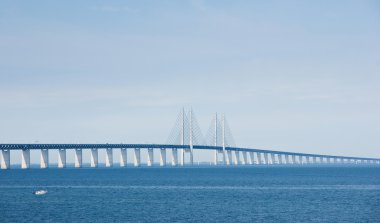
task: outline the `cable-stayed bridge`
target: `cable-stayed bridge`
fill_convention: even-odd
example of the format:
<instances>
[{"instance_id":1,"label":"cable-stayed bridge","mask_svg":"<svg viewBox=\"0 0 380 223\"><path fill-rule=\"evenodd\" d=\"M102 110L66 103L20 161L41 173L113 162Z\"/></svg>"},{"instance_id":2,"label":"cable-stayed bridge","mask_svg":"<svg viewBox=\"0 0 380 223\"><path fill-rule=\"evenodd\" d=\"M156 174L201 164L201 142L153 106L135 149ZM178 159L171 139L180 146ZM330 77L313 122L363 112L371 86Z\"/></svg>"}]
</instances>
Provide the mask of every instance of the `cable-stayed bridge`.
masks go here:
<instances>
[{"instance_id":1,"label":"cable-stayed bridge","mask_svg":"<svg viewBox=\"0 0 380 223\"><path fill-rule=\"evenodd\" d=\"M49 151L56 151L58 154L58 168L62 168L66 167L66 154L67 150L74 150L74 167L79 168L83 166L82 155L84 150L90 150L90 167L98 167L98 151L101 149L106 151L105 166L110 167L114 166L113 150L120 149L120 159L119 164L121 168L127 166L127 151L131 150L133 161L131 165L137 167L142 165L141 160L141 150L147 150L147 159L146 166L152 166L155 164L154 159L154 150L159 150L159 165L164 166L168 165L175 166L194 165L194 154L200 150L208 150L213 152L213 159L211 163L214 165L293 165L297 164L301 165L322 165L355 164L380 164L380 159L376 158L355 157L291 152L271 150L264 150L252 148L243 148L236 146L235 142L227 121L223 114L220 118L216 113L205 136L203 135L196 118L192 110L186 112L183 108L176 120L174 125L165 144L58 144L0 144L1 155L0 159L1 169L8 169L12 166L10 157L11 151L21 150L21 168L26 169L30 167L30 150L40 150L40 168L45 168L49 167ZM188 156L188 163L185 162L185 156ZM167 155L167 151L172 152ZM170 156L170 160L166 159Z\"/></svg>"}]
</instances>

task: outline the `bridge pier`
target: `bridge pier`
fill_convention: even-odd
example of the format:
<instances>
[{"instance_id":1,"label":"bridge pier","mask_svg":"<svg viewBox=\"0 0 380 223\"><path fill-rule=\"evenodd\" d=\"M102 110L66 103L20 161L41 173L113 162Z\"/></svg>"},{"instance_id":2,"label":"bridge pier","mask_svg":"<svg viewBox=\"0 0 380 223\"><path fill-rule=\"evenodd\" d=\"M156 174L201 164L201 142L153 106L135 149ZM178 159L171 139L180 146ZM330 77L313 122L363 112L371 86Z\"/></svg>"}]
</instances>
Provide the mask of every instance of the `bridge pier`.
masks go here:
<instances>
[{"instance_id":1,"label":"bridge pier","mask_svg":"<svg viewBox=\"0 0 380 223\"><path fill-rule=\"evenodd\" d=\"M91 149L90 160L90 166L94 168L94 167L98 167L98 149L93 148Z\"/></svg>"},{"instance_id":2,"label":"bridge pier","mask_svg":"<svg viewBox=\"0 0 380 223\"><path fill-rule=\"evenodd\" d=\"M1 150L1 169L9 169L10 167L10 150Z\"/></svg>"},{"instance_id":3,"label":"bridge pier","mask_svg":"<svg viewBox=\"0 0 380 223\"><path fill-rule=\"evenodd\" d=\"M242 154L243 159L242 160L242 165L247 165L248 163L248 157L247 153L249 152L243 151Z\"/></svg>"},{"instance_id":4,"label":"bridge pier","mask_svg":"<svg viewBox=\"0 0 380 223\"><path fill-rule=\"evenodd\" d=\"M296 157L295 159L296 156L295 155L291 155L292 164L296 164Z\"/></svg>"},{"instance_id":5,"label":"bridge pier","mask_svg":"<svg viewBox=\"0 0 380 223\"><path fill-rule=\"evenodd\" d=\"M227 154L226 161L226 165L228 166L232 164L232 151L230 150L226 150L226 156Z\"/></svg>"},{"instance_id":6,"label":"bridge pier","mask_svg":"<svg viewBox=\"0 0 380 223\"><path fill-rule=\"evenodd\" d=\"M113 165L113 149L111 148L107 148L106 151L106 155L105 166L108 167L112 167Z\"/></svg>"},{"instance_id":7,"label":"bridge pier","mask_svg":"<svg viewBox=\"0 0 380 223\"><path fill-rule=\"evenodd\" d=\"M248 152L249 156L248 163L249 165L253 165L254 163L254 152Z\"/></svg>"},{"instance_id":8,"label":"bridge pier","mask_svg":"<svg viewBox=\"0 0 380 223\"><path fill-rule=\"evenodd\" d=\"M257 152L256 154L257 156L258 165L259 165L263 164L262 159L262 153Z\"/></svg>"},{"instance_id":9,"label":"bridge pier","mask_svg":"<svg viewBox=\"0 0 380 223\"><path fill-rule=\"evenodd\" d=\"M120 151L120 167L124 167L127 166L127 149L125 148L121 148Z\"/></svg>"},{"instance_id":10,"label":"bridge pier","mask_svg":"<svg viewBox=\"0 0 380 223\"><path fill-rule=\"evenodd\" d=\"M134 165L135 167L139 167L140 165L140 154L141 156L140 152L140 149L138 148L134 148Z\"/></svg>"},{"instance_id":11,"label":"bridge pier","mask_svg":"<svg viewBox=\"0 0 380 223\"><path fill-rule=\"evenodd\" d=\"M193 148L191 148L189 152L190 154L190 164L193 165L194 163L194 159Z\"/></svg>"},{"instance_id":12,"label":"bridge pier","mask_svg":"<svg viewBox=\"0 0 380 223\"><path fill-rule=\"evenodd\" d=\"M165 149L160 149L160 166L165 166L166 164L166 149L164 148Z\"/></svg>"},{"instance_id":13,"label":"bridge pier","mask_svg":"<svg viewBox=\"0 0 380 223\"><path fill-rule=\"evenodd\" d=\"M298 155L299 160L299 164L303 165L304 163L304 158L303 160L304 157L300 155L299 157Z\"/></svg>"},{"instance_id":14,"label":"bridge pier","mask_svg":"<svg viewBox=\"0 0 380 223\"><path fill-rule=\"evenodd\" d=\"M308 165L310 164L310 160L309 156L304 156L304 162L307 166Z\"/></svg>"},{"instance_id":15,"label":"bridge pier","mask_svg":"<svg viewBox=\"0 0 380 223\"><path fill-rule=\"evenodd\" d=\"M239 151L235 150L234 153L234 165L239 165L240 161L240 155Z\"/></svg>"},{"instance_id":16,"label":"bridge pier","mask_svg":"<svg viewBox=\"0 0 380 223\"><path fill-rule=\"evenodd\" d=\"M153 154L153 149L148 149L147 165L148 166L153 166L154 159Z\"/></svg>"},{"instance_id":17,"label":"bridge pier","mask_svg":"<svg viewBox=\"0 0 380 223\"><path fill-rule=\"evenodd\" d=\"M277 156L278 164L283 165L283 155L281 154L277 154Z\"/></svg>"},{"instance_id":18,"label":"bridge pier","mask_svg":"<svg viewBox=\"0 0 380 223\"><path fill-rule=\"evenodd\" d=\"M82 149L75 149L75 168L81 168L82 166Z\"/></svg>"},{"instance_id":19,"label":"bridge pier","mask_svg":"<svg viewBox=\"0 0 380 223\"><path fill-rule=\"evenodd\" d=\"M176 148L173 148L172 151L172 166L177 166L178 164L178 152Z\"/></svg>"},{"instance_id":20,"label":"bridge pier","mask_svg":"<svg viewBox=\"0 0 380 223\"><path fill-rule=\"evenodd\" d=\"M64 168L66 165L66 149L58 149L58 168Z\"/></svg>"},{"instance_id":21,"label":"bridge pier","mask_svg":"<svg viewBox=\"0 0 380 223\"><path fill-rule=\"evenodd\" d=\"M183 149L178 149L179 155L179 163L180 161L179 165L181 166L184 166L185 158L185 150Z\"/></svg>"},{"instance_id":22,"label":"bridge pier","mask_svg":"<svg viewBox=\"0 0 380 223\"><path fill-rule=\"evenodd\" d=\"M264 160L266 165L269 165L268 153L264 153Z\"/></svg>"},{"instance_id":23,"label":"bridge pier","mask_svg":"<svg viewBox=\"0 0 380 223\"><path fill-rule=\"evenodd\" d=\"M285 164L290 164L289 160L289 156L287 153L285 156Z\"/></svg>"},{"instance_id":24,"label":"bridge pier","mask_svg":"<svg viewBox=\"0 0 380 223\"><path fill-rule=\"evenodd\" d=\"M218 150L215 149L213 152L213 164L216 165L218 164Z\"/></svg>"},{"instance_id":25,"label":"bridge pier","mask_svg":"<svg viewBox=\"0 0 380 223\"><path fill-rule=\"evenodd\" d=\"M298 157L299 161L298 159L299 164L303 165L304 164L303 157L304 156L299 155Z\"/></svg>"},{"instance_id":26,"label":"bridge pier","mask_svg":"<svg viewBox=\"0 0 380 223\"><path fill-rule=\"evenodd\" d=\"M30 150L28 149L24 149L26 150L22 150L21 153L21 167L22 169L26 169L30 167Z\"/></svg>"},{"instance_id":27,"label":"bridge pier","mask_svg":"<svg viewBox=\"0 0 380 223\"><path fill-rule=\"evenodd\" d=\"M225 158L224 151L222 150L215 150L214 149L215 153L213 153L213 163L214 165L218 165L220 161L223 164L225 164Z\"/></svg>"},{"instance_id":28,"label":"bridge pier","mask_svg":"<svg viewBox=\"0 0 380 223\"><path fill-rule=\"evenodd\" d=\"M40 161L40 168L47 168L48 166L48 149L41 149L40 152L41 152Z\"/></svg>"},{"instance_id":29,"label":"bridge pier","mask_svg":"<svg viewBox=\"0 0 380 223\"><path fill-rule=\"evenodd\" d=\"M270 154L271 158L271 163L272 165L276 164L275 155L276 154L272 153Z\"/></svg>"}]
</instances>

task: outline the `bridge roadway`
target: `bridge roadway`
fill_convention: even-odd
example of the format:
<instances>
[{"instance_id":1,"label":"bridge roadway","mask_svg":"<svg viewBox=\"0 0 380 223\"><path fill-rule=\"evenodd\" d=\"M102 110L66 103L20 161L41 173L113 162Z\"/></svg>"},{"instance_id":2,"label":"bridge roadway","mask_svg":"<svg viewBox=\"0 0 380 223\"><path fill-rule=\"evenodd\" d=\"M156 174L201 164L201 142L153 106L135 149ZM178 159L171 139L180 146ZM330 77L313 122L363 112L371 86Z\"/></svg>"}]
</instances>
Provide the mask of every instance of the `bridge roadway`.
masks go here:
<instances>
[{"instance_id":1,"label":"bridge roadway","mask_svg":"<svg viewBox=\"0 0 380 223\"><path fill-rule=\"evenodd\" d=\"M1 169L9 169L11 164L10 161L10 151L21 150L21 168L25 169L30 167L30 150L41 150L40 167L46 169L49 165L49 161L48 150L58 150L58 168L66 167L66 150L75 150L75 167L82 167L82 150L85 149L91 150L91 167L98 167L98 149L106 149L106 157L105 166L109 167L113 166L113 149L120 149L120 166L127 166L127 149L133 149L134 166L141 166L141 155L140 150L145 148L148 152L147 157L147 166L152 166L154 162L153 149L160 149L160 166L166 166L166 149L172 150L171 159L172 166L185 165L185 153L190 154L190 164L193 164L193 150L213 150L214 154L213 165L221 164L230 165L246 165L261 164L265 165L276 164L380 164L380 159L376 158L370 158L343 156L328 155L267 150L248 148L196 145L185 145L152 144L0 144L1 156ZM223 160L218 159L218 154ZM178 163L178 152L180 159Z\"/></svg>"}]
</instances>

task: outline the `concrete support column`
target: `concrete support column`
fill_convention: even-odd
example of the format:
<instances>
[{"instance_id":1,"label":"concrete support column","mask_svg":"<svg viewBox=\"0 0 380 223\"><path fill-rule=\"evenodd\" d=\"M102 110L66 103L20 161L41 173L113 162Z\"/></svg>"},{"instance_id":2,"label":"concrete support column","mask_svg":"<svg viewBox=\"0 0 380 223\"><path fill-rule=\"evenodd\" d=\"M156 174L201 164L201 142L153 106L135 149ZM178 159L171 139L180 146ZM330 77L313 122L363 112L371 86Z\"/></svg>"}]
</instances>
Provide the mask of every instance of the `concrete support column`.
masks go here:
<instances>
[{"instance_id":1,"label":"concrete support column","mask_svg":"<svg viewBox=\"0 0 380 223\"><path fill-rule=\"evenodd\" d=\"M259 153L256 153L257 155L258 164L260 165L263 164L262 160L262 156L261 155L263 154Z\"/></svg>"},{"instance_id":2,"label":"concrete support column","mask_svg":"<svg viewBox=\"0 0 380 223\"><path fill-rule=\"evenodd\" d=\"M162 149L160 149L160 166L165 166L166 164L166 149L164 148Z\"/></svg>"},{"instance_id":3,"label":"concrete support column","mask_svg":"<svg viewBox=\"0 0 380 223\"><path fill-rule=\"evenodd\" d=\"M221 159L222 164L225 164L225 152L222 150L218 150L218 164L220 162L219 159Z\"/></svg>"},{"instance_id":4,"label":"concrete support column","mask_svg":"<svg viewBox=\"0 0 380 223\"><path fill-rule=\"evenodd\" d=\"M292 159L292 164L296 164L296 155L291 155Z\"/></svg>"},{"instance_id":5,"label":"concrete support column","mask_svg":"<svg viewBox=\"0 0 380 223\"><path fill-rule=\"evenodd\" d=\"M285 164L288 164L286 165L290 164L289 157L289 156L287 153L285 156Z\"/></svg>"},{"instance_id":6,"label":"concrete support column","mask_svg":"<svg viewBox=\"0 0 380 223\"><path fill-rule=\"evenodd\" d=\"M10 167L10 150L1 150L1 169L9 169Z\"/></svg>"},{"instance_id":7,"label":"concrete support column","mask_svg":"<svg viewBox=\"0 0 380 223\"><path fill-rule=\"evenodd\" d=\"M134 148L134 165L135 167L139 167L141 163L140 160L140 153L141 155L140 150L139 148Z\"/></svg>"},{"instance_id":8,"label":"concrete support column","mask_svg":"<svg viewBox=\"0 0 380 223\"><path fill-rule=\"evenodd\" d=\"M121 148L120 151L120 167L124 167L127 166L127 149L125 148Z\"/></svg>"},{"instance_id":9,"label":"concrete support column","mask_svg":"<svg viewBox=\"0 0 380 223\"><path fill-rule=\"evenodd\" d=\"M58 149L58 168L64 168L66 165L66 149Z\"/></svg>"},{"instance_id":10,"label":"concrete support column","mask_svg":"<svg viewBox=\"0 0 380 223\"><path fill-rule=\"evenodd\" d=\"M269 165L269 162L268 153L264 153L264 160L266 165Z\"/></svg>"},{"instance_id":11,"label":"concrete support column","mask_svg":"<svg viewBox=\"0 0 380 223\"><path fill-rule=\"evenodd\" d=\"M171 159L172 163L172 166L177 166L178 164L178 150L174 148L172 150L172 161Z\"/></svg>"},{"instance_id":12,"label":"concrete support column","mask_svg":"<svg viewBox=\"0 0 380 223\"><path fill-rule=\"evenodd\" d=\"M242 153L243 158L242 163L242 165L247 165L248 163L248 152L244 151Z\"/></svg>"},{"instance_id":13,"label":"concrete support column","mask_svg":"<svg viewBox=\"0 0 380 223\"><path fill-rule=\"evenodd\" d=\"M309 164L311 163L310 158L310 156L307 156L306 159L306 163Z\"/></svg>"},{"instance_id":14,"label":"concrete support column","mask_svg":"<svg viewBox=\"0 0 380 223\"><path fill-rule=\"evenodd\" d=\"M40 159L40 168L47 168L49 164L48 157L48 150L46 149L41 149L40 152L41 152Z\"/></svg>"},{"instance_id":15,"label":"concrete support column","mask_svg":"<svg viewBox=\"0 0 380 223\"><path fill-rule=\"evenodd\" d=\"M284 164L283 163L283 155L282 154L278 154L277 157L280 165Z\"/></svg>"},{"instance_id":16,"label":"concrete support column","mask_svg":"<svg viewBox=\"0 0 380 223\"><path fill-rule=\"evenodd\" d=\"M313 159L313 164L317 164L317 157L314 156Z\"/></svg>"},{"instance_id":17,"label":"concrete support column","mask_svg":"<svg viewBox=\"0 0 380 223\"><path fill-rule=\"evenodd\" d=\"M113 149L111 148L107 148L106 151L106 155L105 166L108 167L112 167L113 165Z\"/></svg>"},{"instance_id":18,"label":"concrete support column","mask_svg":"<svg viewBox=\"0 0 380 223\"><path fill-rule=\"evenodd\" d=\"M193 149L190 149L189 153L190 155L190 164L193 165L194 163L194 155L193 151L194 153Z\"/></svg>"},{"instance_id":19,"label":"concrete support column","mask_svg":"<svg viewBox=\"0 0 380 223\"><path fill-rule=\"evenodd\" d=\"M75 149L75 168L81 168L82 166L82 149Z\"/></svg>"},{"instance_id":20,"label":"concrete support column","mask_svg":"<svg viewBox=\"0 0 380 223\"><path fill-rule=\"evenodd\" d=\"M234 151L234 165L239 165L240 161L240 152L238 151Z\"/></svg>"},{"instance_id":21,"label":"concrete support column","mask_svg":"<svg viewBox=\"0 0 380 223\"><path fill-rule=\"evenodd\" d=\"M228 151L226 150L222 150L222 153L223 165L227 165L228 159Z\"/></svg>"},{"instance_id":22,"label":"concrete support column","mask_svg":"<svg viewBox=\"0 0 380 223\"><path fill-rule=\"evenodd\" d=\"M248 160L250 165L251 165L255 164L254 160L255 162L254 157L254 152L249 152L249 158L250 156L249 160Z\"/></svg>"},{"instance_id":23,"label":"concrete support column","mask_svg":"<svg viewBox=\"0 0 380 223\"><path fill-rule=\"evenodd\" d=\"M269 154L271 155L271 164L276 164L275 155L274 153Z\"/></svg>"},{"instance_id":24,"label":"concrete support column","mask_svg":"<svg viewBox=\"0 0 380 223\"><path fill-rule=\"evenodd\" d=\"M185 165L184 164L185 156L185 150L183 149L178 149L179 154L179 158L180 160L179 161L181 166Z\"/></svg>"},{"instance_id":25,"label":"concrete support column","mask_svg":"<svg viewBox=\"0 0 380 223\"><path fill-rule=\"evenodd\" d=\"M230 150L225 151L227 152L226 165L231 165L232 163L232 151Z\"/></svg>"},{"instance_id":26,"label":"concrete support column","mask_svg":"<svg viewBox=\"0 0 380 223\"><path fill-rule=\"evenodd\" d=\"M303 156L298 156L299 162L302 166L303 163Z\"/></svg>"},{"instance_id":27,"label":"concrete support column","mask_svg":"<svg viewBox=\"0 0 380 223\"><path fill-rule=\"evenodd\" d=\"M24 150L22 150L21 153L21 168L24 169L29 168L30 166L30 150L28 149Z\"/></svg>"},{"instance_id":28,"label":"concrete support column","mask_svg":"<svg viewBox=\"0 0 380 223\"><path fill-rule=\"evenodd\" d=\"M147 165L148 166L153 166L154 160L153 153L153 149L148 149Z\"/></svg>"},{"instance_id":29,"label":"concrete support column","mask_svg":"<svg viewBox=\"0 0 380 223\"><path fill-rule=\"evenodd\" d=\"M218 164L218 150L215 149L213 152L213 164L216 165Z\"/></svg>"},{"instance_id":30,"label":"concrete support column","mask_svg":"<svg viewBox=\"0 0 380 223\"><path fill-rule=\"evenodd\" d=\"M90 162L91 167L98 167L98 149L91 149L91 153Z\"/></svg>"}]
</instances>

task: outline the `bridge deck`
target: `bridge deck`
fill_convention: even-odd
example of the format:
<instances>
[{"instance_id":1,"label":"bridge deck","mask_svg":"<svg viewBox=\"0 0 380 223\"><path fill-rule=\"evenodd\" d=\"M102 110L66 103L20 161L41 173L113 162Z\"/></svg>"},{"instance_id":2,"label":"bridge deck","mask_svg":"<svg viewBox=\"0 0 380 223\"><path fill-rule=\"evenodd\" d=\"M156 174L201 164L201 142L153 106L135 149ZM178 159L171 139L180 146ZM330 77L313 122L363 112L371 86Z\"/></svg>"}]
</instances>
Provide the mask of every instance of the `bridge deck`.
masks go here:
<instances>
[{"instance_id":1,"label":"bridge deck","mask_svg":"<svg viewBox=\"0 0 380 223\"><path fill-rule=\"evenodd\" d=\"M130 149L134 148L147 149L190 149L190 145L181 145L159 144L0 144L0 150L24 150L47 149L47 150L54 149L96 149L123 148ZM286 155L317 157L335 158L342 159L346 159L369 160L380 161L380 159L376 158L353 157L347 156L326 155L322 154L301 153L271 150L267 150L250 148L226 147L225 150L251 152L266 153ZM199 150L218 150L222 151L224 147L216 146L198 145L194 145L192 149Z\"/></svg>"}]
</instances>

